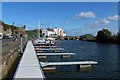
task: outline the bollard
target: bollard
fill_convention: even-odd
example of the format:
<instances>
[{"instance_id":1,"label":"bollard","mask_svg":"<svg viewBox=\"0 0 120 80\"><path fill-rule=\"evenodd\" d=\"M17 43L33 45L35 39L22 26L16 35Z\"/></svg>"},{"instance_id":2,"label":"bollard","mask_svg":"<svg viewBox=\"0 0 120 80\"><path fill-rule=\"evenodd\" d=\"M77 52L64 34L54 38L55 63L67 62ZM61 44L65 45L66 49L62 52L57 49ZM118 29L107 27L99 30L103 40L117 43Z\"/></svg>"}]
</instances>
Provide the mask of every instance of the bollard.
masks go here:
<instances>
[{"instance_id":1,"label":"bollard","mask_svg":"<svg viewBox=\"0 0 120 80\"><path fill-rule=\"evenodd\" d=\"M87 68L91 67L91 64L85 64L83 65L77 65L77 69L83 68Z\"/></svg>"},{"instance_id":2,"label":"bollard","mask_svg":"<svg viewBox=\"0 0 120 80\"><path fill-rule=\"evenodd\" d=\"M56 66L46 66L48 67L43 67L44 72L45 71L54 70L56 69Z\"/></svg>"},{"instance_id":3,"label":"bollard","mask_svg":"<svg viewBox=\"0 0 120 80\"><path fill-rule=\"evenodd\" d=\"M23 41L22 34L20 35L21 39L21 53L23 53Z\"/></svg>"},{"instance_id":4,"label":"bollard","mask_svg":"<svg viewBox=\"0 0 120 80\"><path fill-rule=\"evenodd\" d=\"M37 58L43 59L47 58L47 56L40 56Z\"/></svg>"},{"instance_id":5,"label":"bollard","mask_svg":"<svg viewBox=\"0 0 120 80\"><path fill-rule=\"evenodd\" d=\"M71 55L61 55L61 58L67 58L71 57Z\"/></svg>"}]
</instances>

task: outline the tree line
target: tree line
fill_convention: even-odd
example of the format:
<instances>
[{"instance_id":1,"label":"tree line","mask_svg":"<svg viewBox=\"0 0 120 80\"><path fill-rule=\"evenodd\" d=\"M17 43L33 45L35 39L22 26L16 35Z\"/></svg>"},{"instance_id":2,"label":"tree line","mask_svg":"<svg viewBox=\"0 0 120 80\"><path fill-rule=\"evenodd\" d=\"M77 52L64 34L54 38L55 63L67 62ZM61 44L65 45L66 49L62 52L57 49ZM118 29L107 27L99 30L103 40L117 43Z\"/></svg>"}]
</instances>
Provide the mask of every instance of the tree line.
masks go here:
<instances>
[{"instance_id":1,"label":"tree line","mask_svg":"<svg viewBox=\"0 0 120 80\"><path fill-rule=\"evenodd\" d=\"M16 26L7 24L1 21L0 22L1 25L2 23L3 29L5 32L7 29L16 30L19 28Z\"/></svg>"},{"instance_id":2,"label":"tree line","mask_svg":"<svg viewBox=\"0 0 120 80\"><path fill-rule=\"evenodd\" d=\"M120 43L120 33L118 33L115 35L116 34L112 35L112 33L107 29L103 29L99 31L98 32L96 38L97 43L98 42L105 43Z\"/></svg>"},{"instance_id":3,"label":"tree line","mask_svg":"<svg viewBox=\"0 0 120 80\"><path fill-rule=\"evenodd\" d=\"M6 31L9 29L11 29L13 35L14 30L18 30L18 27L16 26L7 24L1 21L0 20L0 24L3 26L3 30Z\"/></svg>"},{"instance_id":4,"label":"tree line","mask_svg":"<svg viewBox=\"0 0 120 80\"><path fill-rule=\"evenodd\" d=\"M87 34L80 36L80 40L91 41L97 42L100 43L111 43L120 44L120 33L119 32L116 34L112 35L112 33L107 29L101 29L103 30L99 30L97 33L97 36L93 36L92 34Z\"/></svg>"}]
</instances>

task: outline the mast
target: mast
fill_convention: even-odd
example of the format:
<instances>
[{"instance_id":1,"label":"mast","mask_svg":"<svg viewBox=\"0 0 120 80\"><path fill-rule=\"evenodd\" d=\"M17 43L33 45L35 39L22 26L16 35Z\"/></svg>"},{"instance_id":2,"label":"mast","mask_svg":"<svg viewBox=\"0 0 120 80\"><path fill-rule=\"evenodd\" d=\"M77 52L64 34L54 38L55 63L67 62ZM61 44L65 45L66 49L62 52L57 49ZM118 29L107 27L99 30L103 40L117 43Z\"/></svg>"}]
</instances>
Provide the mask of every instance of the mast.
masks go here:
<instances>
[{"instance_id":1,"label":"mast","mask_svg":"<svg viewBox=\"0 0 120 80\"><path fill-rule=\"evenodd\" d=\"M38 39L40 39L40 19L38 22Z\"/></svg>"}]
</instances>

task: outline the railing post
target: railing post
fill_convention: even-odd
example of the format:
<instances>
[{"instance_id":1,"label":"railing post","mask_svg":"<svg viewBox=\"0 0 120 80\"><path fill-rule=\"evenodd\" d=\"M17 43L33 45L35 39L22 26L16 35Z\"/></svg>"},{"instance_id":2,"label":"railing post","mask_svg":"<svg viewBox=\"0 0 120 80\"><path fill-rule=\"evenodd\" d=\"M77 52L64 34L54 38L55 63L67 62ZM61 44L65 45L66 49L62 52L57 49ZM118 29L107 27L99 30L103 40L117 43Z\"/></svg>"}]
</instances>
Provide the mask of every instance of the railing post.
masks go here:
<instances>
[{"instance_id":1,"label":"railing post","mask_svg":"<svg viewBox=\"0 0 120 80\"><path fill-rule=\"evenodd\" d=\"M23 41L22 34L20 34L21 40L21 53L23 53Z\"/></svg>"}]
</instances>

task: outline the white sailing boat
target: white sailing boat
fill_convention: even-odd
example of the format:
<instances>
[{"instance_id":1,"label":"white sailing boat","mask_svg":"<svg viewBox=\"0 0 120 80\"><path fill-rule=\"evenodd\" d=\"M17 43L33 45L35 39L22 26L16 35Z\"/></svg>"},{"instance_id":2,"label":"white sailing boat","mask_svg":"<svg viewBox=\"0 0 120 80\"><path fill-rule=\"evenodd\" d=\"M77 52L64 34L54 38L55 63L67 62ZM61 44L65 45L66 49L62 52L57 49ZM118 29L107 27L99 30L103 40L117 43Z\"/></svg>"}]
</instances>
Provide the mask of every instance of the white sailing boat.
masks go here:
<instances>
[{"instance_id":1,"label":"white sailing boat","mask_svg":"<svg viewBox=\"0 0 120 80\"><path fill-rule=\"evenodd\" d=\"M40 37L40 19L38 22L38 36L37 40L34 41L34 44L45 44L45 40L44 39Z\"/></svg>"},{"instance_id":2,"label":"white sailing boat","mask_svg":"<svg viewBox=\"0 0 120 80\"><path fill-rule=\"evenodd\" d=\"M39 19L38 26L38 39L34 41L34 44L43 45L54 45L55 43L55 38L49 38L51 37L45 38L41 38L40 35L40 21Z\"/></svg>"}]
</instances>

